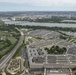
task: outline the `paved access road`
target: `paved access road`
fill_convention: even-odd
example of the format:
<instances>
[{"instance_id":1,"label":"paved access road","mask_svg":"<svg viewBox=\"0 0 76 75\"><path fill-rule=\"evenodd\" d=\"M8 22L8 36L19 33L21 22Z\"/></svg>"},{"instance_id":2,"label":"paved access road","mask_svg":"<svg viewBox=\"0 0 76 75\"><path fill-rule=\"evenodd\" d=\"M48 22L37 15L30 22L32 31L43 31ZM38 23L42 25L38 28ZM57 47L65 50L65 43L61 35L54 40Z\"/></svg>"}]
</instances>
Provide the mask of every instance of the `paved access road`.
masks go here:
<instances>
[{"instance_id":1,"label":"paved access road","mask_svg":"<svg viewBox=\"0 0 76 75\"><path fill-rule=\"evenodd\" d=\"M16 52L23 42L24 38L24 36L23 32L18 29L19 28L15 28L19 31L20 31L21 35L17 44L12 50L11 52L7 54L5 58L1 61L0 62L0 70L4 68L7 64L9 61L13 56Z\"/></svg>"}]
</instances>

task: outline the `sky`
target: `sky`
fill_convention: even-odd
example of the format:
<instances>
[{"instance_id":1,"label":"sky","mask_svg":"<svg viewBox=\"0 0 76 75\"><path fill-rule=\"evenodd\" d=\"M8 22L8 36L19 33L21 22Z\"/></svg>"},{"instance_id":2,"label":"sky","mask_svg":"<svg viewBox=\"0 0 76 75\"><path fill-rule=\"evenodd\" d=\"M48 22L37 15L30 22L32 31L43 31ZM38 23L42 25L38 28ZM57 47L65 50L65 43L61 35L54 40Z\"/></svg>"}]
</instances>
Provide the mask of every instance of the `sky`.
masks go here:
<instances>
[{"instance_id":1,"label":"sky","mask_svg":"<svg viewBox=\"0 0 76 75\"><path fill-rule=\"evenodd\" d=\"M76 0L0 0L0 11L76 11Z\"/></svg>"}]
</instances>

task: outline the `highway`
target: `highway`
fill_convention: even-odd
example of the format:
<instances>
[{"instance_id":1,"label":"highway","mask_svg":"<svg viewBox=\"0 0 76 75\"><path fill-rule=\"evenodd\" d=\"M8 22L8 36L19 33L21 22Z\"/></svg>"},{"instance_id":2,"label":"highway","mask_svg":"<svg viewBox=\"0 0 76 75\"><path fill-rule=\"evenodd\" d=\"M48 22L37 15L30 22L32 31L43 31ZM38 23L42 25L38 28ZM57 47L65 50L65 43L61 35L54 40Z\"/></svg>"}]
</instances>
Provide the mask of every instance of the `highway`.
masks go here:
<instances>
[{"instance_id":1,"label":"highway","mask_svg":"<svg viewBox=\"0 0 76 75\"><path fill-rule=\"evenodd\" d=\"M13 48L11 52L7 54L5 58L1 61L0 62L0 70L4 68L5 68L5 67L9 61L13 56L16 52L23 42L24 38L24 36L23 32L18 29L19 28L15 28L19 31L20 31L21 35L18 42L14 48Z\"/></svg>"}]
</instances>

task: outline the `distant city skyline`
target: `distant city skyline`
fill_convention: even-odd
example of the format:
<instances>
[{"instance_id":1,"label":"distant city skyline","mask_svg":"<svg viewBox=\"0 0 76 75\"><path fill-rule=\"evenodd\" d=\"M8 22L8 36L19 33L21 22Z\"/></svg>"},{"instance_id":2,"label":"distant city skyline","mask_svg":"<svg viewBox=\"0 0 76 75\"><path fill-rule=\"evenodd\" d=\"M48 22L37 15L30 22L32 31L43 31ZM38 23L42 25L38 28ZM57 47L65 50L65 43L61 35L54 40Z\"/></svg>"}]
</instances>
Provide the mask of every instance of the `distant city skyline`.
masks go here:
<instances>
[{"instance_id":1,"label":"distant city skyline","mask_svg":"<svg viewBox=\"0 0 76 75\"><path fill-rule=\"evenodd\" d=\"M0 0L0 11L76 11L76 0L39 0L41 1L37 0Z\"/></svg>"}]
</instances>

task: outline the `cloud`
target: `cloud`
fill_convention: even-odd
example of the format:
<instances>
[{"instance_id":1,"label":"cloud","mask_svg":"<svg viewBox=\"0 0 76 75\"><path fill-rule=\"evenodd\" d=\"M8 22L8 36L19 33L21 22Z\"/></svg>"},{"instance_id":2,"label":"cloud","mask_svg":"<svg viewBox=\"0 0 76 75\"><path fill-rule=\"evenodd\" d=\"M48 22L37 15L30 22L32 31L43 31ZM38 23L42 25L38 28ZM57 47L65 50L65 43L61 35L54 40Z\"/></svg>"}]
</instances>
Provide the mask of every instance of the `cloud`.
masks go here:
<instances>
[{"instance_id":1,"label":"cloud","mask_svg":"<svg viewBox=\"0 0 76 75\"><path fill-rule=\"evenodd\" d=\"M55 11L53 10L58 11L76 11L76 0L0 0L0 11L25 11L23 10L27 11L31 11L29 10L34 11L32 10L38 11L36 10L41 11L52 11L50 10Z\"/></svg>"},{"instance_id":2,"label":"cloud","mask_svg":"<svg viewBox=\"0 0 76 75\"><path fill-rule=\"evenodd\" d=\"M56 5L54 6L65 5L74 5L72 6L76 5L76 0L0 0L0 2L7 2L11 3L24 4L32 5L39 6L53 6Z\"/></svg>"}]
</instances>

